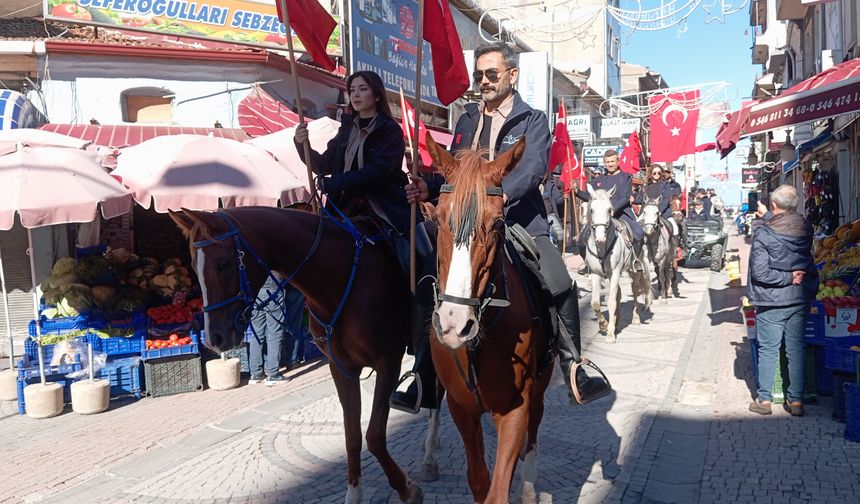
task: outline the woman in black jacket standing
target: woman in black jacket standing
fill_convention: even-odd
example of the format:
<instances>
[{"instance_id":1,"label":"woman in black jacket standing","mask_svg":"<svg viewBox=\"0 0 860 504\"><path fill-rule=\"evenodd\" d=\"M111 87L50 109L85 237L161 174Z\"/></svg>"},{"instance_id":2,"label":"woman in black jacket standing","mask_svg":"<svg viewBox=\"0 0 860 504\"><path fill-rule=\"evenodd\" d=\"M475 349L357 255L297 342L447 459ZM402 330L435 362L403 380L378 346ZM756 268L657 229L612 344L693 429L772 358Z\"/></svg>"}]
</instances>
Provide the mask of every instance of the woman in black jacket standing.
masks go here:
<instances>
[{"instance_id":1,"label":"woman in black jacket standing","mask_svg":"<svg viewBox=\"0 0 860 504\"><path fill-rule=\"evenodd\" d=\"M321 154L311 149L310 153L313 170L321 176L320 185L330 199L341 209L349 208L352 215L371 213L378 217L401 236L409 236L410 206L406 198L404 187L409 181L402 169L405 147L401 127L393 118L387 101L383 82L375 72L361 71L352 74L346 81L349 95L348 115L344 116L338 133L328 144L326 150ZM306 162L301 144L308 138L307 125L302 124L297 127L294 139L299 156Z\"/></svg>"}]
</instances>

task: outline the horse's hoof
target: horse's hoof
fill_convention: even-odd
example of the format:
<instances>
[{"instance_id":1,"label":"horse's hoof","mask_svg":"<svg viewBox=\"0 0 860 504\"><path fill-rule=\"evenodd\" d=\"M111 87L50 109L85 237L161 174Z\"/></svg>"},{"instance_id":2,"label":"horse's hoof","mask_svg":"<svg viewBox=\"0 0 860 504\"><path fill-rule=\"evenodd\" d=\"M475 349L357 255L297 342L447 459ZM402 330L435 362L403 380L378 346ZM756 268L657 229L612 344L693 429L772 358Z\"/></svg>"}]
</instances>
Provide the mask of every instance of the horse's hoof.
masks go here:
<instances>
[{"instance_id":1,"label":"horse's hoof","mask_svg":"<svg viewBox=\"0 0 860 504\"><path fill-rule=\"evenodd\" d=\"M607 333L606 332L608 328L608 323L601 323L597 326L599 327L599 332L603 333Z\"/></svg>"},{"instance_id":2,"label":"horse's hoof","mask_svg":"<svg viewBox=\"0 0 860 504\"><path fill-rule=\"evenodd\" d=\"M419 485L418 485L413 482L408 485L409 496L405 499L402 500L403 503L408 504L423 504L423 492Z\"/></svg>"},{"instance_id":3,"label":"horse's hoof","mask_svg":"<svg viewBox=\"0 0 860 504\"><path fill-rule=\"evenodd\" d=\"M668 297L666 297L661 299L661 304L665 305L668 304Z\"/></svg>"},{"instance_id":4,"label":"horse's hoof","mask_svg":"<svg viewBox=\"0 0 860 504\"><path fill-rule=\"evenodd\" d=\"M641 324L641 320L637 317L637 318L632 319L631 323L633 324L631 325L639 325Z\"/></svg>"},{"instance_id":5,"label":"horse's hoof","mask_svg":"<svg viewBox=\"0 0 860 504\"><path fill-rule=\"evenodd\" d=\"M438 465L434 464L422 464L421 471L421 480L427 482L431 482L435 481L439 479L439 469Z\"/></svg>"},{"instance_id":6,"label":"horse's hoof","mask_svg":"<svg viewBox=\"0 0 860 504\"><path fill-rule=\"evenodd\" d=\"M606 335L605 340L606 343L612 344L616 343L617 339L618 338L614 335Z\"/></svg>"}]
</instances>

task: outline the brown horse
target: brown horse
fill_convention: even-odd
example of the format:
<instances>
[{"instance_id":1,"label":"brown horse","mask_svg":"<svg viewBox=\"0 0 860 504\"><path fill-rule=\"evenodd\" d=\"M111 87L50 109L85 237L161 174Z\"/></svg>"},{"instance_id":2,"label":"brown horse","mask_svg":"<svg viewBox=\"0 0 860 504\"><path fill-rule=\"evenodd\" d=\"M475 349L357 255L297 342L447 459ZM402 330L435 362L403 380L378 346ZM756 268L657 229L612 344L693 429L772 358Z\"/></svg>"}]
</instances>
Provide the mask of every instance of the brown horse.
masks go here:
<instances>
[{"instance_id":1,"label":"brown horse","mask_svg":"<svg viewBox=\"0 0 860 504\"><path fill-rule=\"evenodd\" d=\"M386 439L386 428L390 410L388 399L396 384L409 333L409 286L391 251L377 240L375 246L333 220L303 211L260 207L228 209L215 213L184 210L170 215L192 243L192 257L203 292L206 345L218 351L234 348L242 342L253 300L270 271L277 272L305 295L312 317L310 328L318 345L329 358L329 365L343 411L348 467L346 503L355 504L361 502L361 397L358 376L363 367L373 368L377 375L371 415L366 435L368 450L377 458L390 484L404 503L420 503L423 499L420 487L409 480L389 454ZM377 231L362 229L369 236Z\"/></svg>"},{"instance_id":2,"label":"brown horse","mask_svg":"<svg viewBox=\"0 0 860 504\"><path fill-rule=\"evenodd\" d=\"M543 399L553 368L540 369L539 360L548 350L548 335L544 326L532 319L524 283L515 266L505 259L502 178L516 166L526 148L524 140L492 162L483 161L476 152L462 151L454 158L428 138L428 149L450 185L444 186L437 207L425 206L424 210L438 225L438 290L432 325L435 338L431 337L432 358L440 381L447 392L450 412L464 442L468 466L467 477L476 502L507 503L518 455L524 455L523 484L520 491L524 502L535 501L536 453L537 435L543 412ZM498 435L495 467L491 479L485 459L481 417L485 411L492 415Z\"/></svg>"}]
</instances>

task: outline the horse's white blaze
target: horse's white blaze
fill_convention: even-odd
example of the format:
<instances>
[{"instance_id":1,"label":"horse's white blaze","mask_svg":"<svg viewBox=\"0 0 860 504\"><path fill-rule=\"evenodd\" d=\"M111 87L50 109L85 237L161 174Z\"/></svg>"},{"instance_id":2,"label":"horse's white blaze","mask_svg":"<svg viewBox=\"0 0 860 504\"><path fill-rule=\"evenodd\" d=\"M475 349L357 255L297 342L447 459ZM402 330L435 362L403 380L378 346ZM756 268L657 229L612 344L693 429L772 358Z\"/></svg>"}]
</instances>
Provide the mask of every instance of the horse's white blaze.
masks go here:
<instances>
[{"instance_id":1,"label":"horse's white blaze","mask_svg":"<svg viewBox=\"0 0 860 504\"><path fill-rule=\"evenodd\" d=\"M462 245L455 245L452 253L449 270L446 281L445 294L452 296L467 298L472 296L472 270L470 250L471 237L467 243ZM465 327L471 316L471 307L465 305L446 302L442 302L436 310L442 332L440 336L444 344L452 348L457 348L463 343L459 335Z\"/></svg>"},{"instance_id":2,"label":"horse's white blaze","mask_svg":"<svg viewBox=\"0 0 860 504\"><path fill-rule=\"evenodd\" d=\"M348 485L345 500L345 504L361 504L363 497L362 493L363 495L360 479L356 486Z\"/></svg>"},{"instance_id":3,"label":"horse's white blaze","mask_svg":"<svg viewBox=\"0 0 860 504\"><path fill-rule=\"evenodd\" d=\"M203 304L204 307L209 305L207 291L205 280L205 253L203 247L196 250L196 272L198 277L198 281L201 289ZM209 326L209 320L208 315L205 311L203 314L204 322L204 329L207 334L209 333L208 324Z\"/></svg>"}]
</instances>

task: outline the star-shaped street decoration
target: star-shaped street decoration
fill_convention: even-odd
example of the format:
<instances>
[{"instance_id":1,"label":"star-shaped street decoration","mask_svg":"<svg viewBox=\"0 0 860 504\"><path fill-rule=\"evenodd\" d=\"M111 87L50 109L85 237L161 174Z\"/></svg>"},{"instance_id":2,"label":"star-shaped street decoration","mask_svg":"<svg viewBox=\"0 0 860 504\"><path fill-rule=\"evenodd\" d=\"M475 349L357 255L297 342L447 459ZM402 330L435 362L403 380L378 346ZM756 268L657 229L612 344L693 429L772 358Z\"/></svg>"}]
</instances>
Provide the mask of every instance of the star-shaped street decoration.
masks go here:
<instances>
[{"instance_id":1,"label":"star-shaped street decoration","mask_svg":"<svg viewBox=\"0 0 860 504\"><path fill-rule=\"evenodd\" d=\"M679 136L680 134L680 129L676 127L674 127L670 129L672 136Z\"/></svg>"},{"instance_id":2,"label":"star-shaped street decoration","mask_svg":"<svg viewBox=\"0 0 860 504\"><path fill-rule=\"evenodd\" d=\"M725 25L725 14L728 9L725 3L725 0L711 0L710 2L702 5L702 9L706 12L705 24L709 24L713 21L717 21Z\"/></svg>"}]
</instances>

